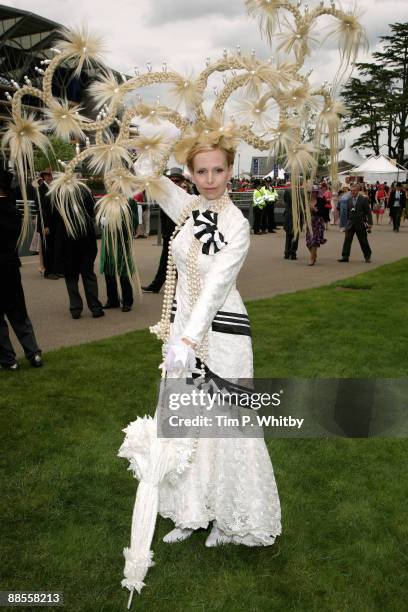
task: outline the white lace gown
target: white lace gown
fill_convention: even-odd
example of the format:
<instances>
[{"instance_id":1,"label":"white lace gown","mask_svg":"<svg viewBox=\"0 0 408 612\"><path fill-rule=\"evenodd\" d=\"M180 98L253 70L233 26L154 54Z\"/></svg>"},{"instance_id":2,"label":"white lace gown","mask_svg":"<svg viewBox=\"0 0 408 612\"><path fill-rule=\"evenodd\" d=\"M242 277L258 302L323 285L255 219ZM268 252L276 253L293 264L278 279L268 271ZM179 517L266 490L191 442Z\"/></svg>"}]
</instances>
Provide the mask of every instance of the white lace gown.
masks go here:
<instances>
[{"instance_id":1,"label":"white lace gown","mask_svg":"<svg viewBox=\"0 0 408 612\"><path fill-rule=\"evenodd\" d=\"M159 484L158 512L164 517L172 519L178 528L206 528L213 520L225 534L237 536L241 543L249 546L272 545L281 531L281 515L279 498L270 457L263 439L258 438L199 439L187 462L186 453L179 453L180 461ZM174 321L171 327L171 336L187 336L200 343L208 330L209 342L207 366L220 377L230 379L253 378L253 363L249 321L246 310L236 286L236 278L248 252L250 237L249 224L237 207L231 202L218 215L218 228L227 243L216 255L206 255L200 251L198 262L202 290L192 310L189 305L186 255L193 240L193 217L189 218L173 241L173 256L177 267L178 279L174 305ZM193 197L167 179L162 178L168 197L160 203L166 214L177 222L183 210ZM127 436L119 454L129 459L137 477L137 452L133 453L132 449L141 449L141 428L132 424L126 430ZM211 209L211 202L201 199L200 210Z\"/></svg>"}]
</instances>

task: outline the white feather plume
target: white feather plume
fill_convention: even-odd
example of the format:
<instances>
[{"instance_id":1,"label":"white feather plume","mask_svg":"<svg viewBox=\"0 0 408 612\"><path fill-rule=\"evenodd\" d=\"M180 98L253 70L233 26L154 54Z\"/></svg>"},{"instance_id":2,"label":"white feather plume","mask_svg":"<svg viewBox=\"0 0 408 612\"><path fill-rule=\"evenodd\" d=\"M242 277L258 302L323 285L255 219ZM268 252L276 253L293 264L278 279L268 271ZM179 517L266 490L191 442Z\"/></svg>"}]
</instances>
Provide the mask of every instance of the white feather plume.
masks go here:
<instances>
[{"instance_id":1,"label":"white feather plume","mask_svg":"<svg viewBox=\"0 0 408 612\"><path fill-rule=\"evenodd\" d=\"M101 37L89 33L88 29L85 25L81 27L70 29L62 29L60 33L64 37L55 44L67 58L67 59L76 64L75 76L79 76L84 66L88 67L94 64L99 64L103 63L103 54L105 50Z\"/></svg>"},{"instance_id":2,"label":"white feather plume","mask_svg":"<svg viewBox=\"0 0 408 612\"><path fill-rule=\"evenodd\" d=\"M110 105L115 105L122 100L122 91L121 86L118 82L112 71L108 70L104 70L97 80L93 81L89 87L89 92L94 101L97 108L102 108L105 104Z\"/></svg>"},{"instance_id":3,"label":"white feather plume","mask_svg":"<svg viewBox=\"0 0 408 612\"><path fill-rule=\"evenodd\" d=\"M49 107L44 109L44 113L47 119L47 124L49 129L56 134L56 136L63 140L68 141L72 139L76 139L85 140L85 134L79 122L88 122L89 120L85 117L79 114L81 109L78 105L72 105L67 101L54 99L52 103Z\"/></svg>"}]
</instances>

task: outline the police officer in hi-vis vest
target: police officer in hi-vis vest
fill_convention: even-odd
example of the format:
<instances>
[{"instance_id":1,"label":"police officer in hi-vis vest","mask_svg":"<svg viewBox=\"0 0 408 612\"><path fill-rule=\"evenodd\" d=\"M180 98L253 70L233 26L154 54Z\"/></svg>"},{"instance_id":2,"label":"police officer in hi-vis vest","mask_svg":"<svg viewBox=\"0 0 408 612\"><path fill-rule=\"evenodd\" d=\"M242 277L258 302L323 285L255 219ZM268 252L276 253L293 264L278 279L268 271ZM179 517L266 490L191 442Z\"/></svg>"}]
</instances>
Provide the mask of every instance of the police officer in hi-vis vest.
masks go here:
<instances>
[{"instance_id":1,"label":"police officer in hi-vis vest","mask_svg":"<svg viewBox=\"0 0 408 612\"><path fill-rule=\"evenodd\" d=\"M262 228L264 232L274 233L276 232L275 213L275 204L278 199L278 193L275 186L270 186L269 182L265 181L265 183L261 190L263 192L265 205L263 219L263 226Z\"/></svg>"},{"instance_id":2,"label":"police officer in hi-vis vest","mask_svg":"<svg viewBox=\"0 0 408 612\"><path fill-rule=\"evenodd\" d=\"M254 219L253 228L254 234L262 234L263 223L263 219L265 204L265 200L262 185L260 179L255 179L253 182L254 191L253 192L253 207Z\"/></svg>"}]
</instances>

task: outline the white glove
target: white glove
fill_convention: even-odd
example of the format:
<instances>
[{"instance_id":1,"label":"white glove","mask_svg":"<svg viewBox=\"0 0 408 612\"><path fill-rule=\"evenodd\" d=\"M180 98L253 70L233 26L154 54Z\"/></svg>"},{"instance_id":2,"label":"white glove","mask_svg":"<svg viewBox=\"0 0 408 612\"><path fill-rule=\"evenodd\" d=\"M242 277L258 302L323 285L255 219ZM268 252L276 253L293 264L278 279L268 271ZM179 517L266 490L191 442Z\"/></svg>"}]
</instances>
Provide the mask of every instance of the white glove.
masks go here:
<instances>
[{"instance_id":1,"label":"white glove","mask_svg":"<svg viewBox=\"0 0 408 612\"><path fill-rule=\"evenodd\" d=\"M193 348L185 343L181 339L177 338L170 341L166 346L166 355L163 364L162 364L167 372L170 372L175 370L186 371L194 370L196 366L196 357Z\"/></svg>"}]
</instances>

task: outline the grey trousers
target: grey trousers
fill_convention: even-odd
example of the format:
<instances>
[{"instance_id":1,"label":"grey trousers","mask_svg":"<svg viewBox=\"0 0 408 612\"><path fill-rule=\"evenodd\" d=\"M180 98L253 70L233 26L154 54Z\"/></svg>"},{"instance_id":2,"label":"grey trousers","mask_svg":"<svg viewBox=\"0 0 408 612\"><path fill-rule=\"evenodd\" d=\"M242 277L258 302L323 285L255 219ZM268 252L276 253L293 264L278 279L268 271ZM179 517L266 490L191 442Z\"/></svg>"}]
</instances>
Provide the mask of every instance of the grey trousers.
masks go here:
<instances>
[{"instance_id":1,"label":"grey trousers","mask_svg":"<svg viewBox=\"0 0 408 612\"><path fill-rule=\"evenodd\" d=\"M98 287L97 278L93 270L82 271L81 274L87 304L92 313L97 313L102 311L102 305L98 298ZM65 281L69 297L70 309L71 314L76 315L81 314L83 307L83 301L79 289L79 272L75 276L65 277Z\"/></svg>"},{"instance_id":2,"label":"grey trousers","mask_svg":"<svg viewBox=\"0 0 408 612\"><path fill-rule=\"evenodd\" d=\"M16 298L12 306L0 311L0 364L5 365L12 365L16 360L16 354L10 340L8 326L6 320L7 318L19 341L23 348L26 358L30 360L37 354L41 354L34 332L32 325L27 313L24 295L20 280L19 285L17 282L16 293Z\"/></svg>"}]
</instances>

